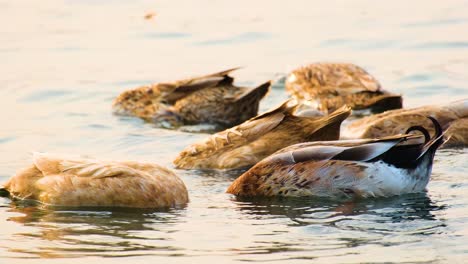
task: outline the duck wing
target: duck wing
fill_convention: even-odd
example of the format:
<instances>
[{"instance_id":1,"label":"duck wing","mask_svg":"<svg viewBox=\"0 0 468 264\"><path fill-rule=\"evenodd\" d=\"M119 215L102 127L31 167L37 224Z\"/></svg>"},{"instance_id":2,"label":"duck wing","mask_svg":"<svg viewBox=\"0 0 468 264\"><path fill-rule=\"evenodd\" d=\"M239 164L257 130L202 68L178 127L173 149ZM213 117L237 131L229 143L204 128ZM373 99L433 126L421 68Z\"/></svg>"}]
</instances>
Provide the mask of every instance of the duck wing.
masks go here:
<instances>
[{"instance_id":1,"label":"duck wing","mask_svg":"<svg viewBox=\"0 0 468 264\"><path fill-rule=\"evenodd\" d=\"M320 118L315 121L315 127L314 125L315 130L311 133L314 133L320 130L328 127L332 129L337 129L339 132L341 125L341 124L351 113L351 109L348 105L343 105L343 106L337 109L333 112L326 116ZM338 136L339 138L339 133Z\"/></svg>"},{"instance_id":2,"label":"duck wing","mask_svg":"<svg viewBox=\"0 0 468 264\"><path fill-rule=\"evenodd\" d=\"M381 160L397 167L412 167L416 166L419 160L428 153L434 154L436 149L444 143L443 135L443 131L437 120L431 117L428 117L434 125L435 134L431 139L428 130L421 126L413 126L407 129L406 134L367 141L350 141L342 143L341 141L332 142L327 145L313 145L306 146L285 152L284 151L272 156L271 158L284 161L293 164L308 161L339 160L354 161L359 161L363 162ZM411 141L401 145L405 141L422 138L424 135L425 143ZM414 130L421 131L422 135L407 134ZM347 146L343 145L350 142L354 142Z\"/></svg>"},{"instance_id":3,"label":"duck wing","mask_svg":"<svg viewBox=\"0 0 468 264\"><path fill-rule=\"evenodd\" d=\"M237 125L237 130L242 133L243 137L250 141L254 140L272 130L276 127L283 121L285 117L289 115L293 115L299 105L293 99L289 99L278 106L278 107L259 115L238 126Z\"/></svg>"},{"instance_id":4,"label":"duck wing","mask_svg":"<svg viewBox=\"0 0 468 264\"><path fill-rule=\"evenodd\" d=\"M316 93L318 94L322 93L321 90L326 93L335 93L340 94L366 92L377 92L381 90L380 84L376 79L363 69L356 65L348 63L315 63L300 68L294 71L290 76L287 81L292 83L296 82L303 83L317 89Z\"/></svg>"},{"instance_id":5,"label":"duck wing","mask_svg":"<svg viewBox=\"0 0 468 264\"><path fill-rule=\"evenodd\" d=\"M410 126L420 125L428 128L431 135L434 130L431 121L426 117L429 116L435 117L442 127L446 129L452 121L457 120L456 114L448 110L448 109L435 106L425 106L412 109L401 109L388 111L380 114L363 118L364 119L357 120L348 125L344 132L347 138L353 138L359 137L364 138L373 138L403 133Z\"/></svg>"},{"instance_id":6,"label":"duck wing","mask_svg":"<svg viewBox=\"0 0 468 264\"><path fill-rule=\"evenodd\" d=\"M271 84L271 81L268 81L254 88L245 90L241 93L233 95L228 95L223 98L230 102L235 102L239 103L244 102L252 102L253 104L252 100L258 100L262 98L269 92Z\"/></svg>"},{"instance_id":7,"label":"duck wing","mask_svg":"<svg viewBox=\"0 0 468 264\"><path fill-rule=\"evenodd\" d=\"M287 100L279 106L272 110L255 117L233 128L223 131L212 136L212 138L225 138L228 146L231 147L253 141L277 127L284 119L288 115L292 115L297 107L297 104L290 104L291 100Z\"/></svg>"},{"instance_id":8,"label":"duck wing","mask_svg":"<svg viewBox=\"0 0 468 264\"><path fill-rule=\"evenodd\" d=\"M57 157L53 155L44 153L33 153L33 162L37 169L41 171L44 176L57 175L63 174L72 175L80 177L86 177L96 179L108 177L131 176L141 175L143 172L117 162L107 162L88 159L69 159Z\"/></svg>"},{"instance_id":9,"label":"duck wing","mask_svg":"<svg viewBox=\"0 0 468 264\"><path fill-rule=\"evenodd\" d=\"M338 91L345 93L357 93L366 91L371 92L377 92L381 90L380 84L375 78L362 68L356 65L352 64L345 63L343 64L329 64L328 69L323 70L322 75L328 74L332 86L336 85Z\"/></svg>"},{"instance_id":10,"label":"duck wing","mask_svg":"<svg viewBox=\"0 0 468 264\"><path fill-rule=\"evenodd\" d=\"M161 98L168 103L171 104L180 99L187 96L192 93L199 90L212 87L215 87L219 85L231 85L234 79L228 75L232 72L240 68L238 67L207 75L199 77L196 77L178 81L174 83L159 83L158 87L161 93Z\"/></svg>"},{"instance_id":11,"label":"duck wing","mask_svg":"<svg viewBox=\"0 0 468 264\"><path fill-rule=\"evenodd\" d=\"M422 136L407 134L378 139L358 140L348 140L338 141L322 142L304 143L288 147L289 151L284 149L271 156L271 158L285 161L291 163L298 163L308 161L333 160L364 161L369 161L378 157L385 153L403 141L411 139L418 139Z\"/></svg>"}]
</instances>

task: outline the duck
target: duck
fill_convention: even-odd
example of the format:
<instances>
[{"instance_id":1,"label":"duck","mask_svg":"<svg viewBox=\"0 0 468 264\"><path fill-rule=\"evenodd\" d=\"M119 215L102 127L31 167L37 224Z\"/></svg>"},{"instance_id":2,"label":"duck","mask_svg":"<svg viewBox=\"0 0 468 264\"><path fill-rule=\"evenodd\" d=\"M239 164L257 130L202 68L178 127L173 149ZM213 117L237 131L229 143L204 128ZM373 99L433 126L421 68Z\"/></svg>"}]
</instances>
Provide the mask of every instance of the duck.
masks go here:
<instances>
[{"instance_id":1,"label":"duck","mask_svg":"<svg viewBox=\"0 0 468 264\"><path fill-rule=\"evenodd\" d=\"M87 158L72 158L61 155L46 153L33 153L32 164L19 171L5 183L1 192L14 199L25 200L34 200L46 206L91 207L120 207L143 208L162 208L184 206L189 200L187 189L182 180L172 171L156 164L132 161L105 161Z\"/></svg>"},{"instance_id":2,"label":"duck","mask_svg":"<svg viewBox=\"0 0 468 264\"><path fill-rule=\"evenodd\" d=\"M113 102L113 110L116 115L123 115L136 116L165 128L175 128L185 125L194 125L202 123L211 123L226 127L237 125L257 115L260 101L269 91L271 84L270 80L255 88L240 87L233 85L234 78L228 75L239 68L233 68L224 71L197 77L171 82L148 85L125 91L118 96Z\"/></svg>"},{"instance_id":3,"label":"duck","mask_svg":"<svg viewBox=\"0 0 468 264\"><path fill-rule=\"evenodd\" d=\"M307 196L337 199L387 197L411 193L424 192L429 181L435 152L444 141L442 129L436 119L429 117L434 126L435 134L431 137L427 129L421 126L413 126L408 128L405 134L396 135L375 139L341 140L303 143L289 146L262 160L235 180L226 192L240 197L269 196L289 197L294 196Z\"/></svg>"},{"instance_id":4,"label":"duck","mask_svg":"<svg viewBox=\"0 0 468 264\"><path fill-rule=\"evenodd\" d=\"M443 146L441 147L448 148L463 148L468 147L468 118L462 118L457 120L456 120L451 123L446 131L447 139Z\"/></svg>"},{"instance_id":5,"label":"duck","mask_svg":"<svg viewBox=\"0 0 468 264\"><path fill-rule=\"evenodd\" d=\"M290 99L273 109L239 125L217 133L200 142L191 145L184 149L176 158L173 163L178 169L238 169L252 166L265 157L286 146L302 142L320 140L335 140L339 138L341 122L350 115L351 111L350 107L344 106L327 116L322 116L315 111L302 111L296 115L295 112L299 105L296 100Z\"/></svg>"},{"instance_id":6,"label":"duck","mask_svg":"<svg viewBox=\"0 0 468 264\"><path fill-rule=\"evenodd\" d=\"M446 142L442 147L444 148L453 147L464 147L468 146L468 99L459 100L439 105L427 105L415 108L392 110L375 115L368 116L361 119L355 120L350 122L343 127L342 139L374 138L403 133L407 127L419 124L427 127L432 134L435 130L430 126L430 122L425 116L432 116L438 120L445 132Z\"/></svg>"},{"instance_id":7,"label":"duck","mask_svg":"<svg viewBox=\"0 0 468 264\"><path fill-rule=\"evenodd\" d=\"M388 110L402 108L402 104L403 100L401 95L391 93L382 89L380 83L371 75L362 68L354 64L348 63L332 63L320 62L302 66L294 70L286 77L285 84L286 91L296 99L309 101L313 107L325 112L330 112L335 110L345 104L349 106L354 110L352 115L365 115L368 113L379 113Z\"/></svg>"}]
</instances>

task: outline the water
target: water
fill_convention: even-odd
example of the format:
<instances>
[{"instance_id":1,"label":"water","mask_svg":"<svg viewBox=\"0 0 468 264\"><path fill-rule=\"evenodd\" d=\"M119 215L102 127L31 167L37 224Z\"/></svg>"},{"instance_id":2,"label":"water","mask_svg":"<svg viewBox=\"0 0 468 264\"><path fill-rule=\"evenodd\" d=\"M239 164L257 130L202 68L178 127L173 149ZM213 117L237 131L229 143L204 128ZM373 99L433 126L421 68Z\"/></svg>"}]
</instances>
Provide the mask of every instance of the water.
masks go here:
<instances>
[{"instance_id":1,"label":"water","mask_svg":"<svg viewBox=\"0 0 468 264\"><path fill-rule=\"evenodd\" d=\"M269 79L279 79L295 67L312 61L340 61L353 62L366 68L388 89L404 95L406 107L445 102L468 97L468 67L468 1L460 1L303 1L84 1L0 1L0 110L0 183L31 161L30 151L82 154L107 159L146 160L169 166L173 158L188 144L203 139L206 135L157 129L139 119L112 116L110 106L113 98L122 91L139 85L217 71L237 66L246 67L235 74L239 84L253 86ZM384 199L338 202L310 199L239 200L223 192L240 172L215 172L177 171L188 187L191 201L186 207L164 211L56 208L47 210L36 205L18 204L0 197L0 263L40 262L45 257L48 262L75 263L86 261L90 263L144 263L155 261L182 263L267 261L341 263L380 262L463 263L468 255L468 149L438 151L428 193ZM286 99L281 81L261 104L262 112ZM154 19L145 20L144 15L155 12Z\"/></svg>"}]
</instances>

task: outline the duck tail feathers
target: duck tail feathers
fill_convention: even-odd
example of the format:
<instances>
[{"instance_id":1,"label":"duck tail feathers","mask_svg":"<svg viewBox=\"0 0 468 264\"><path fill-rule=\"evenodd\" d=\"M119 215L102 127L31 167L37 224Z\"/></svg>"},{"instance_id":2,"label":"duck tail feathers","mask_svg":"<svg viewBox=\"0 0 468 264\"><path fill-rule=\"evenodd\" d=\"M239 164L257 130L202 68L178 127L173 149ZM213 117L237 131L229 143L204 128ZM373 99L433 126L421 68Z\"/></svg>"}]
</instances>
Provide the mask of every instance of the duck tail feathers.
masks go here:
<instances>
[{"instance_id":1,"label":"duck tail feathers","mask_svg":"<svg viewBox=\"0 0 468 264\"><path fill-rule=\"evenodd\" d=\"M269 92L271 84L271 80L266 82L254 88L250 89L244 93L236 97L233 101L236 102L245 101L249 101L252 99L261 99Z\"/></svg>"},{"instance_id":2,"label":"duck tail feathers","mask_svg":"<svg viewBox=\"0 0 468 264\"><path fill-rule=\"evenodd\" d=\"M344 105L327 116L324 117L320 119L319 124L320 124L322 128L330 124L336 123L340 123L350 116L351 112L351 108L349 106L345 105Z\"/></svg>"},{"instance_id":3,"label":"duck tail feathers","mask_svg":"<svg viewBox=\"0 0 468 264\"><path fill-rule=\"evenodd\" d=\"M370 107L371 108L373 112L382 112L387 110L398 109L402 108L403 106L403 100L401 95L392 94L388 93L390 94L385 94L377 97L369 103L368 107Z\"/></svg>"},{"instance_id":4,"label":"duck tail feathers","mask_svg":"<svg viewBox=\"0 0 468 264\"><path fill-rule=\"evenodd\" d=\"M310 127L314 129L310 132L311 136L312 134L319 135L315 133L327 134L327 137L333 135L330 140L333 139L335 140L339 138L341 124L346 118L350 116L351 112L351 108L345 105L326 116L312 121L314 125Z\"/></svg>"},{"instance_id":5,"label":"duck tail feathers","mask_svg":"<svg viewBox=\"0 0 468 264\"><path fill-rule=\"evenodd\" d=\"M291 115L295 112L299 105L298 104L294 99L289 99L285 101L280 105L273 109L263 113L249 120L257 120L273 115L277 113L282 113L286 115Z\"/></svg>"},{"instance_id":6,"label":"duck tail feathers","mask_svg":"<svg viewBox=\"0 0 468 264\"><path fill-rule=\"evenodd\" d=\"M429 134L425 128L419 127L416 128L414 127L409 128L408 131L414 130L418 130L422 132L426 138L426 141L422 149L420 154L417 159L419 159L425 155L427 153L429 153L434 154L437 149L445 142L444 137L444 133L442 128L439 122L434 118L430 116L427 117L432 121L435 129L435 133L433 137L429 140L427 140L428 139L427 135ZM423 133L422 130L426 130Z\"/></svg>"},{"instance_id":7,"label":"duck tail feathers","mask_svg":"<svg viewBox=\"0 0 468 264\"><path fill-rule=\"evenodd\" d=\"M235 68L231 68L223 71L218 72L208 75L209 76L224 76L228 75L232 72L236 70L243 68L241 67L233 67Z\"/></svg>"},{"instance_id":8,"label":"duck tail feathers","mask_svg":"<svg viewBox=\"0 0 468 264\"><path fill-rule=\"evenodd\" d=\"M0 197L9 197L10 195L9 191L4 187L0 187Z\"/></svg>"}]
</instances>

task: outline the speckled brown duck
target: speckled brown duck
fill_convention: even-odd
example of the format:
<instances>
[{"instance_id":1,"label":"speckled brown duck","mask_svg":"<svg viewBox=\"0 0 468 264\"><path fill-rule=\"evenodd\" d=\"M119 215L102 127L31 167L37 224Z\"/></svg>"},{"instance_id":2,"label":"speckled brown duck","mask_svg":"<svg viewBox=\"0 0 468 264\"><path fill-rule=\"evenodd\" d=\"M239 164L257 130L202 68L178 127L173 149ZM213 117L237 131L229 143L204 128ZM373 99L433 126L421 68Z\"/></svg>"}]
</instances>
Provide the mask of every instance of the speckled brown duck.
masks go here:
<instances>
[{"instance_id":1,"label":"speckled brown duck","mask_svg":"<svg viewBox=\"0 0 468 264\"><path fill-rule=\"evenodd\" d=\"M296 69L289 74L285 82L286 91L299 100L307 100L320 110L326 112L333 111L345 104L349 106L354 110L368 110L374 113L382 112L386 110L397 109L402 108L402 97L382 89L380 84L376 79L363 69L357 65L346 63L313 63Z\"/></svg>"},{"instance_id":2,"label":"speckled brown duck","mask_svg":"<svg viewBox=\"0 0 468 264\"><path fill-rule=\"evenodd\" d=\"M296 108L298 103L288 100L276 109L258 116L247 121L242 124L215 134L202 142L193 144L181 152L174 162L177 168L190 169L230 169L241 168L253 165L265 157L284 147L294 144L302 142L321 140L335 140L339 138L340 128L342 121L348 117L351 111L349 107L345 106L327 116L322 117L312 116L306 112L301 115L294 114Z\"/></svg>"},{"instance_id":3,"label":"speckled brown duck","mask_svg":"<svg viewBox=\"0 0 468 264\"><path fill-rule=\"evenodd\" d=\"M412 134L397 135L378 139L367 139L304 143L291 146L281 150L261 161L234 181L226 192L240 196L311 196L337 198L366 197L385 197L410 193L423 192L429 182L435 151L444 141L441 127L435 119L431 118L435 127L436 134L431 138L426 129L420 126L410 127L406 132L417 131L421 132L424 136Z\"/></svg>"},{"instance_id":4,"label":"speckled brown duck","mask_svg":"<svg viewBox=\"0 0 468 264\"><path fill-rule=\"evenodd\" d=\"M420 125L427 127L430 133L434 133L434 129L430 126L430 122L425 116L431 116L437 119L442 127L446 131L445 135L448 140L443 147L464 147L468 146L468 99L456 101L441 105L433 105L425 106L409 109L403 109L393 110L359 119L352 122L342 129L342 137L350 139L365 138L377 138L396 134L403 133L407 127L411 126Z\"/></svg>"},{"instance_id":5,"label":"speckled brown duck","mask_svg":"<svg viewBox=\"0 0 468 264\"><path fill-rule=\"evenodd\" d=\"M114 100L113 105L114 112L118 114L136 116L155 123L165 127L177 127L185 124L189 125L203 123L218 124L225 127L239 124L257 115L259 102L269 92L270 82L265 83L255 88L240 87L233 85L233 78L228 75L237 68L208 75L167 83L159 83L126 91L121 94Z\"/></svg>"},{"instance_id":6,"label":"speckled brown duck","mask_svg":"<svg viewBox=\"0 0 468 264\"><path fill-rule=\"evenodd\" d=\"M94 206L148 208L158 208L185 205L188 201L188 192L182 180L171 171L163 167L150 163L126 161L103 161L91 159L64 158L60 156L40 153L34 153L33 158L33 163L13 176L2 188L3 196L8 195L16 199L23 199L36 200L45 205L62 206Z\"/></svg>"}]
</instances>

